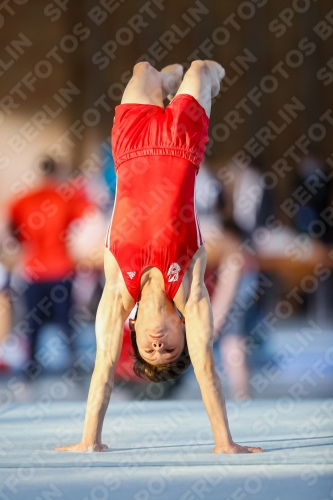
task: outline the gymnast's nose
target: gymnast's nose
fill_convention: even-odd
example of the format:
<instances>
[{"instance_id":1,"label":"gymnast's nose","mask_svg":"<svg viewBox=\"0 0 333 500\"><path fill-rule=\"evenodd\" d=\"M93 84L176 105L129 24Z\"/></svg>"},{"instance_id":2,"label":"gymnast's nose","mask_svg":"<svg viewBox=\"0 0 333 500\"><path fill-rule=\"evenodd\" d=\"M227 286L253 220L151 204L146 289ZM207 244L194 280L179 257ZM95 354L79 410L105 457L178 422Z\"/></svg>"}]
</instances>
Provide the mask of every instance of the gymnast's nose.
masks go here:
<instances>
[{"instance_id":1,"label":"gymnast's nose","mask_svg":"<svg viewBox=\"0 0 333 500\"><path fill-rule=\"evenodd\" d=\"M156 340L152 342L153 347L156 348L161 348L163 346L163 342L159 341L160 340Z\"/></svg>"}]
</instances>

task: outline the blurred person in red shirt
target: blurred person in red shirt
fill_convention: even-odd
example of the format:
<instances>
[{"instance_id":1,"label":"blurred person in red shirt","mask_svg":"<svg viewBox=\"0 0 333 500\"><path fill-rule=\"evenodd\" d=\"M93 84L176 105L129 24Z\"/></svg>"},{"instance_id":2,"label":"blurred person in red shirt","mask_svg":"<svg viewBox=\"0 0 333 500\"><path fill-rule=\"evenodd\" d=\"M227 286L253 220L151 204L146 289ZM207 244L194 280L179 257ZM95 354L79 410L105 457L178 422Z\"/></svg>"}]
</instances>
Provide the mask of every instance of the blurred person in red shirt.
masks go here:
<instances>
[{"instance_id":1,"label":"blurred person in red shirt","mask_svg":"<svg viewBox=\"0 0 333 500\"><path fill-rule=\"evenodd\" d=\"M73 349L69 319L71 304L72 283L74 276L75 263L67 248L67 239L69 227L75 219L82 218L91 205L79 180L68 182L60 182L57 178L58 171L57 166L51 158L44 158L40 164L40 169L43 174L42 182L26 194L10 203L8 213L8 218L12 233L21 244L22 256L20 275L24 282L24 296L27 312L23 321L23 326L29 343L29 361L24 368L31 377L40 372L40 364L45 365L46 361L38 357L37 346L38 335L43 325L51 319L59 328L58 334L69 344L73 357Z\"/></svg>"}]
</instances>

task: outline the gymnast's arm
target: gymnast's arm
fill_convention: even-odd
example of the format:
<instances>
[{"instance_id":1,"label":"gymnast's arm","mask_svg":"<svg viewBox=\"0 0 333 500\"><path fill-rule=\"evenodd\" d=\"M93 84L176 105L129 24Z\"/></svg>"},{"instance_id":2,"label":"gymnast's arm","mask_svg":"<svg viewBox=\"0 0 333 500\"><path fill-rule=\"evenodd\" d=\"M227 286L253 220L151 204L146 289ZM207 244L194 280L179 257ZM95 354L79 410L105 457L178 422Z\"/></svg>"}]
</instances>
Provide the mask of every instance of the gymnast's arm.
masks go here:
<instances>
[{"instance_id":1,"label":"gymnast's arm","mask_svg":"<svg viewBox=\"0 0 333 500\"><path fill-rule=\"evenodd\" d=\"M214 453L250 453L264 451L260 448L249 447L239 445L233 442L229 427L224 396L221 382L215 368L213 352L213 319L212 310L209 297L203 278L206 260L205 253L201 253L199 258L194 263L192 276L188 298L185 303L184 312L186 328L186 335L189 353L197 380L199 384L203 400L212 428L215 444Z\"/></svg>"},{"instance_id":2,"label":"gymnast's arm","mask_svg":"<svg viewBox=\"0 0 333 500\"><path fill-rule=\"evenodd\" d=\"M124 308L122 296L112 284L107 281L98 308L96 318L96 341L97 347L95 365L90 386L87 403L83 435L80 443L74 445L57 447L56 450L61 451L95 451L97 452L106 450L107 446L102 443L102 427L105 415L109 402L114 382L114 369L120 355L122 345L124 328L124 323L130 312Z\"/></svg>"}]
</instances>

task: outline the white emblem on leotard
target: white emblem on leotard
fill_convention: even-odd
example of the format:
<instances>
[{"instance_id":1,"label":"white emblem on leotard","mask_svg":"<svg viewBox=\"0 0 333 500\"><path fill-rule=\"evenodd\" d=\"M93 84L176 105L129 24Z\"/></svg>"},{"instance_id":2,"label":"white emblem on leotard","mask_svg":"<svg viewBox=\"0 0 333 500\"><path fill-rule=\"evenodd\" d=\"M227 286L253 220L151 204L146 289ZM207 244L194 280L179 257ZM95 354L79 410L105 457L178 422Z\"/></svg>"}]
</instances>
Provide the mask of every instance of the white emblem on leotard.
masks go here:
<instances>
[{"instance_id":1,"label":"white emblem on leotard","mask_svg":"<svg viewBox=\"0 0 333 500\"><path fill-rule=\"evenodd\" d=\"M136 273L137 272L127 272L127 273L131 280L132 279L135 277Z\"/></svg>"},{"instance_id":2,"label":"white emblem on leotard","mask_svg":"<svg viewBox=\"0 0 333 500\"><path fill-rule=\"evenodd\" d=\"M179 277L179 273L181 270L180 266L176 263L172 263L167 273L168 278L169 276L168 282L171 282L178 281Z\"/></svg>"}]
</instances>

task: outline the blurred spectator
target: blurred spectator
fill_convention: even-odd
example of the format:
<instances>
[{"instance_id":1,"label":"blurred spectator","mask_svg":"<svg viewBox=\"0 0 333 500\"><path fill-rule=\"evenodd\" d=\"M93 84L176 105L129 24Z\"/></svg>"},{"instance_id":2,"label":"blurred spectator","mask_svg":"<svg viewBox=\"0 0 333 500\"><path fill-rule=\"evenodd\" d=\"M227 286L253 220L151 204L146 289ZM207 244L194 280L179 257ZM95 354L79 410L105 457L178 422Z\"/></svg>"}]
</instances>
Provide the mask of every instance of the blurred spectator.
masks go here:
<instances>
[{"instance_id":1,"label":"blurred spectator","mask_svg":"<svg viewBox=\"0 0 333 500\"><path fill-rule=\"evenodd\" d=\"M321 156L319 148L315 145L310 145L308 148L308 154L304 155L298 165L298 173L295 185L295 189L299 193L301 188L302 198L302 203L299 203L299 208L294 217L296 228L299 232L304 232L308 233L312 223L319 220L321 224L326 224L326 231L320 233L320 239L325 243L332 243L331 226L328 225L326 219L321 217L321 213L325 210L329 203L330 192L332 191L332 179L330 175L327 175L327 169L324 161Z\"/></svg>"},{"instance_id":2,"label":"blurred spectator","mask_svg":"<svg viewBox=\"0 0 333 500\"><path fill-rule=\"evenodd\" d=\"M243 265L241 260L237 259L241 242L239 238L233 232L226 229L222 224L221 211L223 204L223 195L221 182L212 175L205 164L202 164L196 180L196 198L195 203L197 212L199 216L200 225L206 245L207 257L207 267L205 275L205 282L211 297L214 320L214 336L217 337L224 321L234 296L238 281L241 275Z\"/></svg>"},{"instance_id":3,"label":"blurred spectator","mask_svg":"<svg viewBox=\"0 0 333 500\"><path fill-rule=\"evenodd\" d=\"M1 345L9 333L10 329L11 321L11 305L9 289L9 274L5 266L0 262L0 348L1 350ZM1 358L1 352L0 354L0 360Z\"/></svg>"},{"instance_id":4,"label":"blurred spectator","mask_svg":"<svg viewBox=\"0 0 333 500\"><path fill-rule=\"evenodd\" d=\"M52 319L59 328L58 333L70 347L73 356L73 345L69 318L71 303L72 282L74 275L74 262L67 249L67 239L69 227L74 220L82 217L86 211L91 205L86 196L79 178L66 182L60 182L57 178L58 170L54 161L50 158L44 158L40 164L40 169L43 174L40 184L26 194L9 204L8 213L8 223L13 234L22 245L22 258L20 276L24 283L24 298L27 310L23 323L28 340L29 350L29 362L25 365L25 369L32 379L38 365L44 365L48 362L38 357L37 343L40 331L44 324Z\"/></svg>"},{"instance_id":5,"label":"blurred spectator","mask_svg":"<svg viewBox=\"0 0 333 500\"><path fill-rule=\"evenodd\" d=\"M269 215L271 208L269 202L270 197L260 185L260 171L255 161L251 165L239 167L233 164L227 165L228 181L224 185L203 166L198 174L196 196L196 204L207 249L207 264L206 283L211 296L214 319L214 336L219 339L219 347L223 366L228 377L231 395L234 399L245 399L249 397L248 382L248 372L244 344L244 337L253 327L257 319L255 299L258 280L258 266L252 248L252 233L262 222L263 218Z\"/></svg>"},{"instance_id":6,"label":"blurred spectator","mask_svg":"<svg viewBox=\"0 0 333 500\"><path fill-rule=\"evenodd\" d=\"M105 279L104 268L104 243L105 237L112 213L115 196L116 184L116 177L110 142L105 141L100 149L101 165L95 170L94 175L89 175L89 183L87 187L90 199L93 199L97 209L88 218L77 220L70 230L69 235L69 243L68 248L71 256L78 264L79 271L76 275L75 281L73 287L73 296L76 307L85 307L95 316L97 309L103 291ZM83 269L82 274L79 269Z\"/></svg>"}]
</instances>

